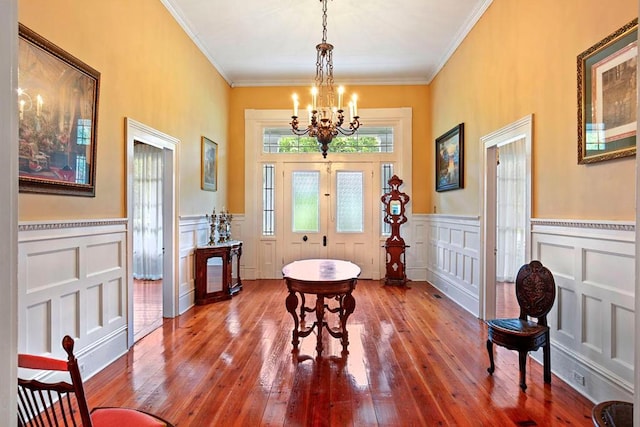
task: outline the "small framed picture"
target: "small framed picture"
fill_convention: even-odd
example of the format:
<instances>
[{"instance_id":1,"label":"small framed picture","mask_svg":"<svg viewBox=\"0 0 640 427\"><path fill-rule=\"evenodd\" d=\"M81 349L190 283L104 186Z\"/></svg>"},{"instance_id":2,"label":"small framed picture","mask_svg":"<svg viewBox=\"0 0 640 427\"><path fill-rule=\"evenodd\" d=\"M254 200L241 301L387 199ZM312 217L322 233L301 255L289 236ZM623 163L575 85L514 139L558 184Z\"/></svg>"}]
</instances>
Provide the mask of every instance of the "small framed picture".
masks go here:
<instances>
[{"instance_id":1,"label":"small framed picture","mask_svg":"<svg viewBox=\"0 0 640 427\"><path fill-rule=\"evenodd\" d=\"M464 123L461 123L438 138L436 139L435 154L436 163L435 167L436 181L436 191L440 192L463 188L463 180L464 174L463 168L464 164L463 159L464 149Z\"/></svg>"},{"instance_id":2,"label":"small framed picture","mask_svg":"<svg viewBox=\"0 0 640 427\"><path fill-rule=\"evenodd\" d=\"M201 171L201 189L208 191L217 191L217 143L203 136L202 135L201 149L202 151L201 156L202 160Z\"/></svg>"}]
</instances>

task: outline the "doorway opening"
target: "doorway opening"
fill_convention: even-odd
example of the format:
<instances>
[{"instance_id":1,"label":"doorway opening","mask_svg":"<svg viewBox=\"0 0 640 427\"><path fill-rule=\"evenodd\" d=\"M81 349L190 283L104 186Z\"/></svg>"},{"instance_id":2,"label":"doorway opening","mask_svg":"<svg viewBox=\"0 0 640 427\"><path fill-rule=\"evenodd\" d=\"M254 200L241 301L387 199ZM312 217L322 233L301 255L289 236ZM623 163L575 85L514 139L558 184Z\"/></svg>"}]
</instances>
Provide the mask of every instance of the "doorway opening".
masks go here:
<instances>
[{"instance_id":1,"label":"doorway opening","mask_svg":"<svg viewBox=\"0 0 640 427\"><path fill-rule=\"evenodd\" d=\"M497 147L496 178L496 311L496 317L503 318L512 318L520 316L515 290L515 281L518 270L525 262L526 251L525 246L526 200L526 152L525 141L523 137Z\"/></svg>"},{"instance_id":2,"label":"doorway opening","mask_svg":"<svg viewBox=\"0 0 640 427\"><path fill-rule=\"evenodd\" d=\"M133 195L133 275L134 283L133 292L134 308L133 312L134 324L134 341L137 341L161 325L162 321L163 247L163 177L164 161L162 149L135 140L134 145Z\"/></svg>"},{"instance_id":3,"label":"doorway opening","mask_svg":"<svg viewBox=\"0 0 640 427\"><path fill-rule=\"evenodd\" d=\"M157 305L161 304L161 317L174 317L178 314L179 300L177 286L176 233L177 228L176 185L175 181L176 159L175 152L178 140L133 120L126 118L127 160L127 215L128 219L127 252L128 275L127 279L128 299L128 346L130 347L145 334L142 326L138 324L140 331L134 324L134 319L142 320L147 315L143 312L148 308L153 311L153 321L146 327L151 328L154 322L158 323L157 314ZM137 261L140 245L135 242L135 223L136 211L142 212L142 222L146 225L151 222L147 205L152 198L148 189L138 194L135 190L136 172L136 151L143 149L155 153L156 163L162 167L156 172L155 195L155 220L163 232L156 232L156 253L151 257L155 267L155 276L138 276L139 279L150 279L154 284L144 284L136 290L134 274L139 274L134 266L134 253ZM144 309L138 304L136 312L136 294L145 301ZM144 285L153 286L145 296ZM143 198L136 199L136 195ZM139 211L142 207L146 210Z\"/></svg>"},{"instance_id":4,"label":"doorway opening","mask_svg":"<svg viewBox=\"0 0 640 427\"><path fill-rule=\"evenodd\" d=\"M520 313L515 298L515 287L510 283L514 283L518 268L530 259L531 177L532 114L482 138L484 163L484 178L482 192L484 209L482 233L483 249L481 254L483 271L482 276L480 317L484 319L494 318L498 316L512 317L515 310L515 318Z\"/></svg>"}]
</instances>

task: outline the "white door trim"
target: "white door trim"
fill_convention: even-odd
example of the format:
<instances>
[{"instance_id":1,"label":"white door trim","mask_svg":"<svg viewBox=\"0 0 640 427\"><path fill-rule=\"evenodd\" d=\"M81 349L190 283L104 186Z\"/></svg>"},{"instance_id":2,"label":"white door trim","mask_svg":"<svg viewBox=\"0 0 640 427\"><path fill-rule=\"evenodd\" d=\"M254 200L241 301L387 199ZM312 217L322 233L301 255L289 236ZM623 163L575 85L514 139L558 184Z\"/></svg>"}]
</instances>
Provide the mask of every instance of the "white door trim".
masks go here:
<instances>
[{"instance_id":1,"label":"white door trim","mask_svg":"<svg viewBox=\"0 0 640 427\"><path fill-rule=\"evenodd\" d=\"M178 288L179 284L178 269L177 270L179 250L175 245L179 240L177 235L178 231L177 203L178 197L175 176L177 176L177 147L179 140L129 118L125 118L127 150L127 224L127 257L128 321L128 346L130 347L134 344L133 317L133 219L133 177L134 143L138 141L154 146L163 150L164 156L163 195L163 245L165 250L163 260L163 317L174 317L178 315L179 299Z\"/></svg>"},{"instance_id":2,"label":"white door trim","mask_svg":"<svg viewBox=\"0 0 640 427\"><path fill-rule=\"evenodd\" d=\"M16 422L17 392L18 316L18 189L18 117L17 94L18 81L17 77L18 61L18 0L13 0L0 1L0 55L3 59L0 68L0 115L3 119L3 124L0 128L0 138L4 154L0 160L0 166L3 172L3 178L0 184L0 195L2 202L0 209L0 228L3 238L0 247L0 280L2 291L0 302L0 341L3 345L0 349L0 410L0 420L4 420L9 425Z\"/></svg>"},{"instance_id":3,"label":"white door trim","mask_svg":"<svg viewBox=\"0 0 640 427\"><path fill-rule=\"evenodd\" d=\"M529 115L481 138L481 144L484 173L480 199L483 205L483 217L481 229L481 243L480 264L481 268L480 301L479 313L481 319L495 318L496 302L495 280L496 274L496 201L497 187L496 183L497 163L497 148L524 137L526 153L526 184L525 211L526 215L525 228L525 261L529 262L531 255L531 199L532 195L531 168L531 158L533 115Z\"/></svg>"}]
</instances>

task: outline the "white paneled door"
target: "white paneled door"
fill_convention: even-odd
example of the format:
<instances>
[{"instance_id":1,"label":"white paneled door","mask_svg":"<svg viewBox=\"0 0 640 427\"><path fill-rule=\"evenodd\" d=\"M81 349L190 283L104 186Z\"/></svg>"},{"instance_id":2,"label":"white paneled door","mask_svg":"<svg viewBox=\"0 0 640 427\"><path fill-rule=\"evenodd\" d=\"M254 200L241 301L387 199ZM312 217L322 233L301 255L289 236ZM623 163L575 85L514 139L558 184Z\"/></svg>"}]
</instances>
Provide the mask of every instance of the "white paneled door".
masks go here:
<instances>
[{"instance_id":1,"label":"white paneled door","mask_svg":"<svg viewBox=\"0 0 640 427\"><path fill-rule=\"evenodd\" d=\"M284 264L295 260L311 258L332 258L352 261L362 269L361 278L377 278L379 249L376 239L376 227L379 211L373 183L374 168L372 163L347 163L328 162L324 163L286 163L284 169L283 199L284 203L283 216L285 249L284 254Z\"/></svg>"}]
</instances>

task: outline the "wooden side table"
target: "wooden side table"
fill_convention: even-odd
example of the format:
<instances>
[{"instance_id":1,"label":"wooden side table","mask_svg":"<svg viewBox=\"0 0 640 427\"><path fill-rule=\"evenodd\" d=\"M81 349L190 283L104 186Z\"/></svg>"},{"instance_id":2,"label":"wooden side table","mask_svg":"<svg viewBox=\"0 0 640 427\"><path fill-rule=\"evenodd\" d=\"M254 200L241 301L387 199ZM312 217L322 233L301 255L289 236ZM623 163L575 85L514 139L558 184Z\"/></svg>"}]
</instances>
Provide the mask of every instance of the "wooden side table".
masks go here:
<instances>
[{"instance_id":1,"label":"wooden side table","mask_svg":"<svg viewBox=\"0 0 640 427\"><path fill-rule=\"evenodd\" d=\"M355 309L355 299L352 294L361 271L357 265L347 261L327 259L310 259L293 262L285 266L282 271L289 293L286 299L286 307L294 321L292 336L293 352L298 351L299 337L306 337L317 329L317 341L316 350L319 358L323 352L322 332L325 328L332 337L340 339L343 349L343 353L348 353L348 332L346 326L347 319ZM324 319L325 311L338 314L340 326L333 329ZM304 321L306 312L316 312L316 321L309 327L305 327ZM316 294L315 308L305 307L305 294ZM332 308L325 304L325 298L336 298L339 307ZM298 293L302 300L298 316Z\"/></svg>"},{"instance_id":2,"label":"wooden side table","mask_svg":"<svg viewBox=\"0 0 640 427\"><path fill-rule=\"evenodd\" d=\"M240 260L242 253L242 241L230 241L221 244L198 247L195 251L195 305L201 305L224 300L229 299L243 288L240 276Z\"/></svg>"}]
</instances>

